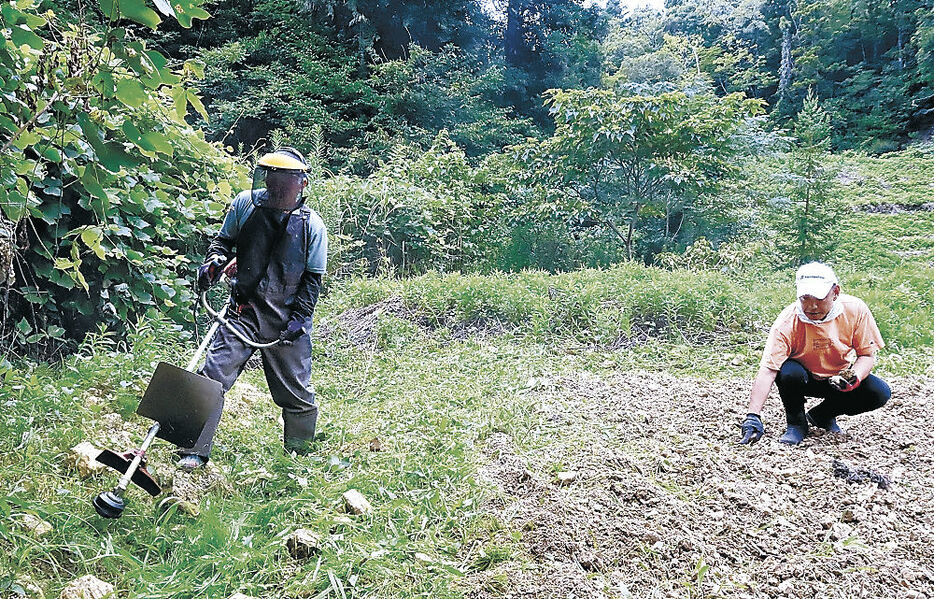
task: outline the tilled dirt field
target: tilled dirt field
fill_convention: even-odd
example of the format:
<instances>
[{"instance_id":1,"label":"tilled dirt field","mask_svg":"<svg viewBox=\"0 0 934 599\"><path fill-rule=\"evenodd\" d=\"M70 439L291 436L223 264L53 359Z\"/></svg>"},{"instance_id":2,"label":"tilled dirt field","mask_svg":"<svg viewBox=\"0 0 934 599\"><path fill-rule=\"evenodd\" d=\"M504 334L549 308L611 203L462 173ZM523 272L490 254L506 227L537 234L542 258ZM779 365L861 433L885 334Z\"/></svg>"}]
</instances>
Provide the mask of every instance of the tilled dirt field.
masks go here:
<instances>
[{"instance_id":1,"label":"tilled dirt field","mask_svg":"<svg viewBox=\"0 0 934 599\"><path fill-rule=\"evenodd\" d=\"M531 382L529 392L547 425L534 431L522 450L505 433L492 434L486 445L488 463L480 475L500 491L490 507L514 534L525 557L501 563L469 579L470 597L636 597L933 598L934 589L934 411L927 403L934 390L934 380L919 378L892 380L893 398L880 412L838 419L846 435L813 432L800 447L790 448L776 442L785 427L780 402L774 392L763 415L767 435L754 447L736 445L750 381L707 382L646 373L620 374L607 379L583 373ZM889 477L891 484L886 491L871 481L850 482L834 477L833 460ZM571 472L571 482L559 483L558 471Z\"/></svg>"}]
</instances>

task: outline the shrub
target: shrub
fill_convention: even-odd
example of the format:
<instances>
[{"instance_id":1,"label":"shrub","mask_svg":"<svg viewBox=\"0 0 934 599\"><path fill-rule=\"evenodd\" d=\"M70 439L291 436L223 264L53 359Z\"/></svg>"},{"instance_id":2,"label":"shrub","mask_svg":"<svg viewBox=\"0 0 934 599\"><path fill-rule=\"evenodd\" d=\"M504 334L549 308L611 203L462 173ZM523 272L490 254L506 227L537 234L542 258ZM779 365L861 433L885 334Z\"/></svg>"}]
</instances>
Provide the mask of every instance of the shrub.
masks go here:
<instances>
[{"instance_id":1,"label":"shrub","mask_svg":"<svg viewBox=\"0 0 934 599\"><path fill-rule=\"evenodd\" d=\"M74 15L54 12L30 0L3 7L4 40L0 48L3 114L0 118L0 257L13 254L12 277L6 257L0 273L5 283L0 345L37 356L48 355L105 322L114 327L152 310L180 321L187 316L189 258L211 216L218 216L225 205L211 201L216 194L227 200L232 190L229 182L244 178L234 161L185 120L190 107L208 118L195 91L185 85L201 72L194 62L170 69L166 59L117 22L121 17L154 28L161 19L140 0L114 3L107 22L76 21ZM183 26L208 15L194 2L174 3L176 17Z\"/></svg>"},{"instance_id":2,"label":"shrub","mask_svg":"<svg viewBox=\"0 0 934 599\"><path fill-rule=\"evenodd\" d=\"M382 165L369 177L338 176L323 183L315 192L314 202L322 208L334 241L332 257L342 271L360 271L370 274L381 272L407 274L420 273L430 270L489 270L495 262L505 234L499 212L499 197L486 191L482 174L469 164L464 154L442 130L427 153L422 153L411 147L397 146Z\"/></svg>"}]
</instances>

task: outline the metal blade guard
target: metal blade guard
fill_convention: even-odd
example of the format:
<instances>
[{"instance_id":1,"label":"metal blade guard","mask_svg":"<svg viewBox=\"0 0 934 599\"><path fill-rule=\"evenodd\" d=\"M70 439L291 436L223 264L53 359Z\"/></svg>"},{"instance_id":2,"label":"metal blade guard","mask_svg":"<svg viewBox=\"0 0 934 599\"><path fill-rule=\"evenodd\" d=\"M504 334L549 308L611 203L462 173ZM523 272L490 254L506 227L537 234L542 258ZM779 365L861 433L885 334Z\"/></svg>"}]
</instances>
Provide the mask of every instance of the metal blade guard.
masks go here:
<instances>
[{"instance_id":1,"label":"metal blade guard","mask_svg":"<svg viewBox=\"0 0 934 599\"><path fill-rule=\"evenodd\" d=\"M256 343L236 328L224 315L213 310L207 302L207 292L201 292L201 302L214 321L185 370L162 361L158 364L137 410L138 414L154 421L139 449L119 454L105 448L95 459L123 474L113 491L102 492L91 500L98 514L106 518L120 518L126 506L124 495L130 483L134 483L153 496L161 494L161 488L146 468L145 453L156 436L182 448L193 447L205 429L212 414L218 413L223 400L223 389L221 383L195 373L196 367L221 324L247 345L257 349L270 347L280 342Z\"/></svg>"},{"instance_id":2,"label":"metal blade guard","mask_svg":"<svg viewBox=\"0 0 934 599\"><path fill-rule=\"evenodd\" d=\"M221 383L165 362L160 362L156 369L137 409L137 413L159 423L160 427L156 436L180 447L192 447L200 436L210 416L222 402L223 389Z\"/></svg>"}]
</instances>

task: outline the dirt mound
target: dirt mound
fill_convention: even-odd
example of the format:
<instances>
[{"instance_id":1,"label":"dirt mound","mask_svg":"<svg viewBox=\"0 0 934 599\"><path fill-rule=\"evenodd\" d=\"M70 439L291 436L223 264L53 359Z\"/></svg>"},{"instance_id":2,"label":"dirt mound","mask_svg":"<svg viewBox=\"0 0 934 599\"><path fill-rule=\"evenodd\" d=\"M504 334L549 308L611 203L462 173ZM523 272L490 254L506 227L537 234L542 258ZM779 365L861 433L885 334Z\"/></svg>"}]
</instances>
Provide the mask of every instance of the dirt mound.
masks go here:
<instances>
[{"instance_id":1,"label":"dirt mound","mask_svg":"<svg viewBox=\"0 0 934 599\"><path fill-rule=\"evenodd\" d=\"M847 435L813 432L800 447L788 448L776 442L784 427L779 398L772 396L764 416L768 435L755 447L735 445L750 381L707 382L639 372L605 379L583 373L538 381L529 391L544 423L532 436L543 445L521 453L504 434L493 435L486 444L488 462L480 476L501 491L489 507L516 534L533 567L518 568L511 561L470 577L471 597L556 597L934 597L934 492L934 412L926 401L934 391L934 383L926 379L893 380L893 399L880 412L839 419ZM888 491L873 482L873 477L837 478L834 461L890 480ZM579 472L577 480L564 487L555 478L556 465Z\"/></svg>"},{"instance_id":2,"label":"dirt mound","mask_svg":"<svg viewBox=\"0 0 934 599\"><path fill-rule=\"evenodd\" d=\"M450 339L454 341L472 338L502 335L516 327L492 318L481 318L469 321L453 321L453 319L430 319L416 309L407 306L400 296L391 296L379 302L363 307L348 310L340 314L335 321L323 323L318 329L318 337L328 340L339 331L356 347L371 349L376 347L380 321L388 316L409 322L422 331L429 333L441 327L447 327L450 331Z\"/></svg>"},{"instance_id":3,"label":"dirt mound","mask_svg":"<svg viewBox=\"0 0 934 599\"><path fill-rule=\"evenodd\" d=\"M407 307L401 297L392 296L371 305L347 310L338 316L335 323L324 323L318 330L319 335L324 338L332 337L337 330L341 331L351 343L358 347L371 348L375 345L380 317L388 315L418 323L420 319L415 311Z\"/></svg>"},{"instance_id":4,"label":"dirt mound","mask_svg":"<svg viewBox=\"0 0 934 599\"><path fill-rule=\"evenodd\" d=\"M867 213L878 214L898 214L906 212L929 212L934 211L934 201L921 204L905 204L889 203L867 204L860 207L859 210Z\"/></svg>"}]
</instances>

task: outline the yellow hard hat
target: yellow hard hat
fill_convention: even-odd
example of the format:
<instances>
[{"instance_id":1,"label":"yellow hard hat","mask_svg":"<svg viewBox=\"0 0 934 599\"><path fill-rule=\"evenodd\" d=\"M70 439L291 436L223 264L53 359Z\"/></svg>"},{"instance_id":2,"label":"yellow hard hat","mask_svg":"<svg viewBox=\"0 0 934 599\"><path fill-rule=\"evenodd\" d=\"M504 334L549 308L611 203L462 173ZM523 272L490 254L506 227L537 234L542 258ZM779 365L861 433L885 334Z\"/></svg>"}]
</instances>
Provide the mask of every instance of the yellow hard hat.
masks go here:
<instances>
[{"instance_id":1,"label":"yellow hard hat","mask_svg":"<svg viewBox=\"0 0 934 599\"><path fill-rule=\"evenodd\" d=\"M307 172L308 166L296 156L300 156L297 151L278 150L261 156L258 162L258 166L274 169Z\"/></svg>"}]
</instances>

